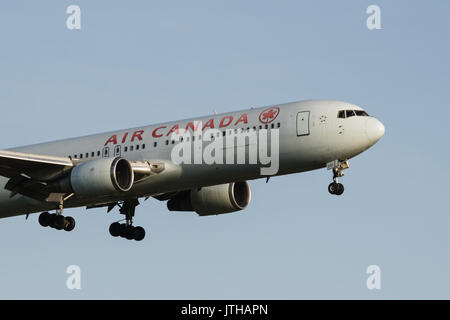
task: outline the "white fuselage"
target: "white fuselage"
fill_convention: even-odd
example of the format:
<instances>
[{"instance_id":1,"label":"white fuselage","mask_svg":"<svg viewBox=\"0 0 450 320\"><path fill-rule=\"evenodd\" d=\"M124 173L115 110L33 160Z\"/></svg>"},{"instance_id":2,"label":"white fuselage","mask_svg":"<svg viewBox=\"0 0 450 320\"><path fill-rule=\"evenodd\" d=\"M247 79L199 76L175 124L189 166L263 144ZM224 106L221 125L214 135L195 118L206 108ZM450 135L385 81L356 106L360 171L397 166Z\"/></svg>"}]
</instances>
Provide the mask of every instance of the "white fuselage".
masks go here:
<instances>
[{"instance_id":1,"label":"white fuselage","mask_svg":"<svg viewBox=\"0 0 450 320\"><path fill-rule=\"evenodd\" d=\"M75 197L67 201L65 207L89 206L128 199L144 197L230 182L249 180L262 178L259 164L176 164L172 161L171 153L176 144L171 142L171 136L177 129L198 132L213 128L222 132L228 130L249 130L274 129L279 129L279 169L276 175L280 175L306 171L325 167L328 162L335 160L345 160L355 156L369 148L379 140L384 133L384 128L381 122L369 116L354 116L343 118L338 117L339 111L346 110L364 110L347 102L322 100L315 100L290 103L266 107L249 109L240 111L123 130L11 149L13 151L33 154L66 157L79 161L88 161L105 157L122 157L129 160L162 161L166 167L163 172L137 184L127 193L115 193L100 197ZM10 198L11 192L4 189L9 178L0 177L0 217L5 217L54 209L54 205L18 195ZM194 131L196 122L201 121L201 130Z\"/></svg>"}]
</instances>

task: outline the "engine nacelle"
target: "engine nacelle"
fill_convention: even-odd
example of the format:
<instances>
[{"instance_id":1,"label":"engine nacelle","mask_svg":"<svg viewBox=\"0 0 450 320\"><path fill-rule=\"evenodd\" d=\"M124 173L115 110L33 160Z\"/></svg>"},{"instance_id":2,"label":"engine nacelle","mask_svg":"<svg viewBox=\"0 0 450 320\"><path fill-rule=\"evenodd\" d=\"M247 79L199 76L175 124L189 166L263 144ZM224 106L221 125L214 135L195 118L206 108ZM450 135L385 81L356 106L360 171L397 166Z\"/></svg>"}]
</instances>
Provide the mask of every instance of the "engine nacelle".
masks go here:
<instances>
[{"instance_id":1,"label":"engine nacelle","mask_svg":"<svg viewBox=\"0 0 450 320\"><path fill-rule=\"evenodd\" d=\"M69 189L76 194L84 196L93 195L105 195L116 192L126 192L130 190L134 183L134 173L130 162L126 159L117 157L118 158L105 158L82 163L74 167L71 171L68 177L59 183L61 190L68 191Z\"/></svg>"},{"instance_id":2,"label":"engine nacelle","mask_svg":"<svg viewBox=\"0 0 450 320\"><path fill-rule=\"evenodd\" d=\"M202 216L223 214L241 210L247 207L251 200L251 192L248 183L246 182L238 182L207 187L191 190L169 200L167 206L170 211L193 211Z\"/></svg>"}]
</instances>

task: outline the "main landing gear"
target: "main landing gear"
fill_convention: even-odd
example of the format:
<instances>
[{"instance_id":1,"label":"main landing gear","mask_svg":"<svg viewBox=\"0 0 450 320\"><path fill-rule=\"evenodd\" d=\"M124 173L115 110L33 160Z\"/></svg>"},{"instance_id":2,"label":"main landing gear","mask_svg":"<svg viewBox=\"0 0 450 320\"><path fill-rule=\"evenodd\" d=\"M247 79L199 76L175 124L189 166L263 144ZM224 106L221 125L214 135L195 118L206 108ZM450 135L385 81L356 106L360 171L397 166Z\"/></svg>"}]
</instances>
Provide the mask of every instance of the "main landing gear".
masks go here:
<instances>
[{"instance_id":1,"label":"main landing gear","mask_svg":"<svg viewBox=\"0 0 450 320\"><path fill-rule=\"evenodd\" d=\"M75 228L76 223L74 218L69 216L70 217L65 217L62 215L64 207L64 201L68 199L74 195L72 194L65 198L61 197L59 201L59 205L57 209L55 214L50 214L49 212L45 212L41 213L38 220L41 226L46 227L51 227L58 230L64 230L70 232Z\"/></svg>"},{"instance_id":2,"label":"main landing gear","mask_svg":"<svg viewBox=\"0 0 450 320\"><path fill-rule=\"evenodd\" d=\"M64 230L69 232L73 230L75 227L76 222L74 218L69 216L70 217L64 217L63 215L59 214L51 214L48 212L44 212L40 214L39 218L39 222L41 226L46 227L51 227L58 230Z\"/></svg>"},{"instance_id":3,"label":"main landing gear","mask_svg":"<svg viewBox=\"0 0 450 320\"><path fill-rule=\"evenodd\" d=\"M114 238L119 236L126 239L131 240L142 241L145 237L145 229L139 226L133 226L133 218L135 213L135 209L138 204L139 206L139 202L136 198L135 200L130 200L124 201L121 205L119 204L120 209L120 213L125 215L125 223L114 222L110 226L109 231Z\"/></svg>"},{"instance_id":4,"label":"main landing gear","mask_svg":"<svg viewBox=\"0 0 450 320\"><path fill-rule=\"evenodd\" d=\"M344 176L343 170L344 170L350 167L349 166L348 161L339 161L337 160L327 165L328 168L333 170L333 182L329 184L328 189L329 193L331 194L338 195L342 195L344 192L344 185L338 182L338 178Z\"/></svg>"}]
</instances>

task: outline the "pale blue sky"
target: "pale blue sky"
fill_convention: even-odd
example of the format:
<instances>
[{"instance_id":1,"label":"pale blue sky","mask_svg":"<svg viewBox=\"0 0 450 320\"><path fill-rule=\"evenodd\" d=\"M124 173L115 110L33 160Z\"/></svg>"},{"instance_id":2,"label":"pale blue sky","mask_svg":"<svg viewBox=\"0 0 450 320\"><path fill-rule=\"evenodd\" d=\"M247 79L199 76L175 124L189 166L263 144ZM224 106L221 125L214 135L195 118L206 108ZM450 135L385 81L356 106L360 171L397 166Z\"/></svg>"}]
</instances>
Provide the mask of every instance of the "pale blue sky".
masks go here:
<instances>
[{"instance_id":1,"label":"pale blue sky","mask_svg":"<svg viewBox=\"0 0 450 320\"><path fill-rule=\"evenodd\" d=\"M164 204L151 199L138 208L136 222L150 232L142 244L110 237L108 225L121 217L116 211L73 209L65 213L78 219L76 230L70 233L40 227L35 216L0 219L0 298L183 298L189 299L244 298L248 299L347 298L450 298L450 231L448 186L450 73L449 1L123 1L49 1L11 1L0 4L0 136L0 148L4 148L208 114L291 101L316 98L345 100L360 105L386 125L386 136L370 150L352 160L344 178L345 194L339 198L327 194L330 172L323 170L274 178L266 185L264 180L250 182L254 199L247 210L235 214L202 218L190 213L169 213ZM70 32L66 27L66 7L72 3L82 7L82 30ZM78 264L82 272L82 291L69 291L66 287L66 266ZM382 290L370 291L365 287L367 265L378 264L382 272ZM381 7L382 30L369 31L366 27L366 8L373 3Z\"/></svg>"}]
</instances>

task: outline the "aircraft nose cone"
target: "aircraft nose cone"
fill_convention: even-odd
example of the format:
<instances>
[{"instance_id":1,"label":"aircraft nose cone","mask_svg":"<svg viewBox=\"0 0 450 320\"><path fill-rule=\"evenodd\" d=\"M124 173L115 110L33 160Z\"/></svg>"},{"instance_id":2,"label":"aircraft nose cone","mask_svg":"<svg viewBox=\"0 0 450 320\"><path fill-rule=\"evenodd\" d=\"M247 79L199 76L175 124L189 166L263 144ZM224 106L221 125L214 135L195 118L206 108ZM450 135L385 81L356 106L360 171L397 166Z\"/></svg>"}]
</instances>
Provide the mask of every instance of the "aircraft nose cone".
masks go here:
<instances>
[{"instance_id":1,"label":"aircraft nose cone","mask_svg":"<svg viewBox=\"0 0 450 320\"><path fill-rule=\"evenodd\" d=\"M383 124L378 120L374 118L371 118L366 120L366 132L367 136L371 143L376 143L383 136L385 132L385 128Z\"/></svg>"}]
</instances>

